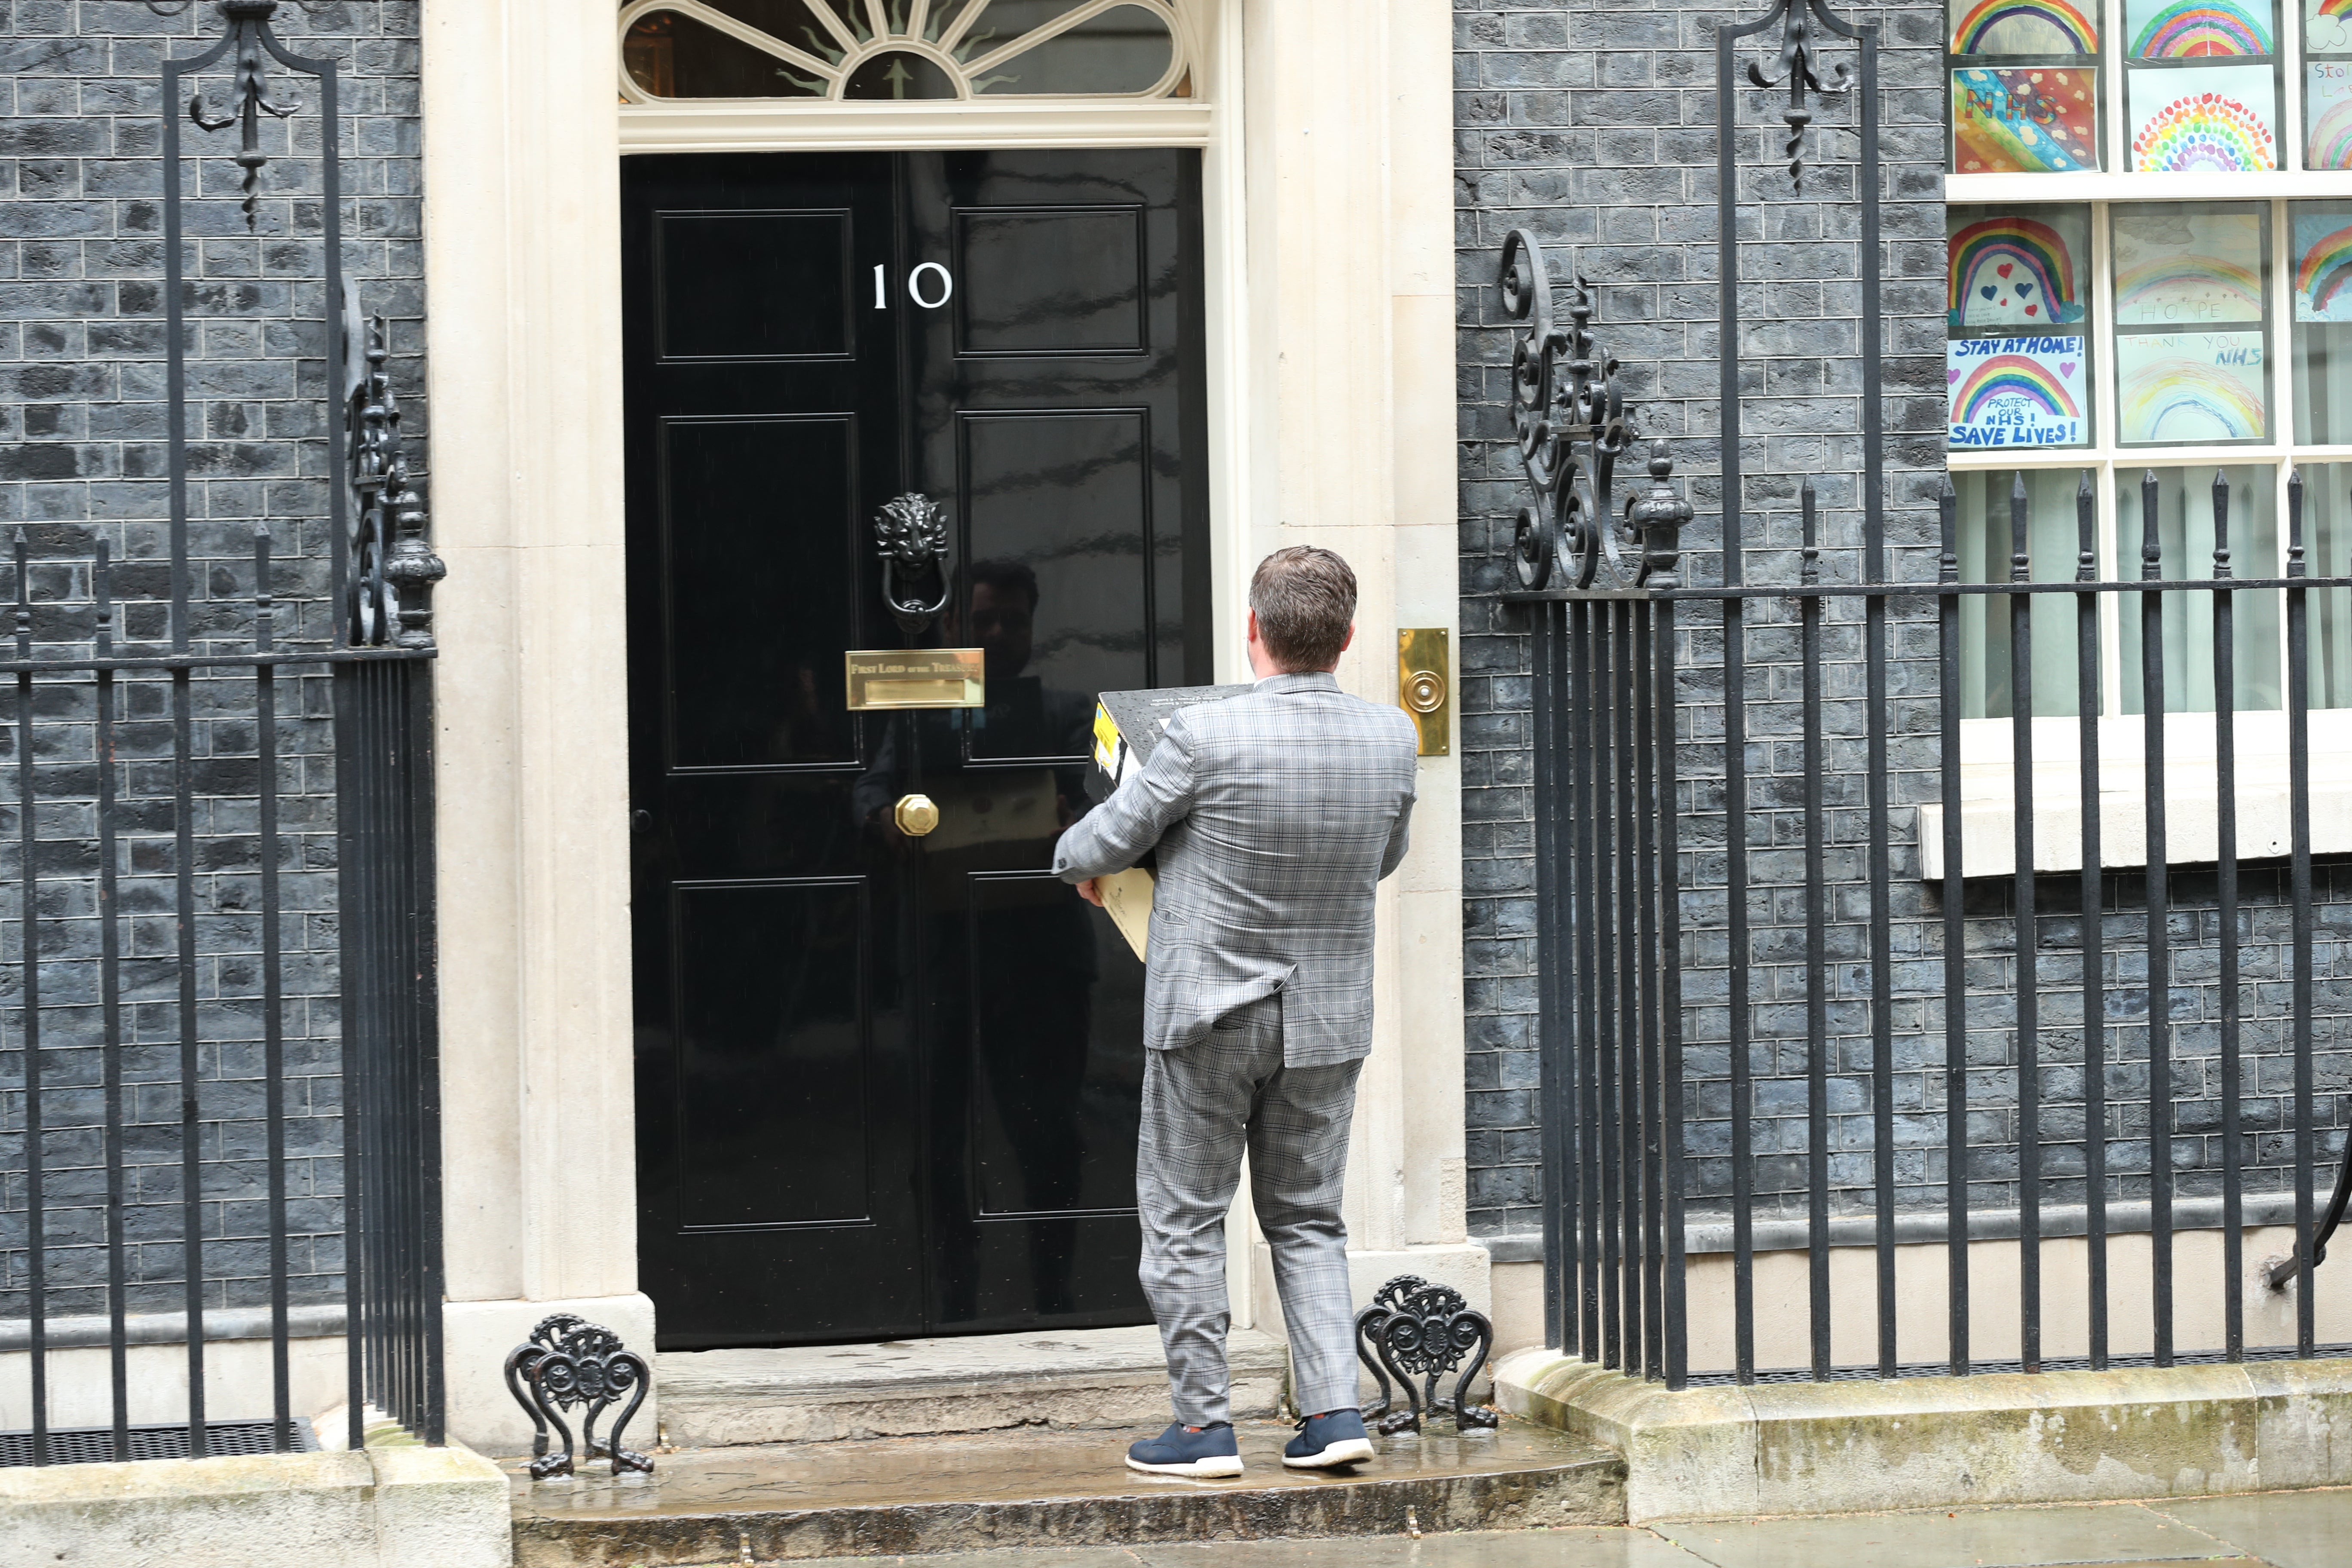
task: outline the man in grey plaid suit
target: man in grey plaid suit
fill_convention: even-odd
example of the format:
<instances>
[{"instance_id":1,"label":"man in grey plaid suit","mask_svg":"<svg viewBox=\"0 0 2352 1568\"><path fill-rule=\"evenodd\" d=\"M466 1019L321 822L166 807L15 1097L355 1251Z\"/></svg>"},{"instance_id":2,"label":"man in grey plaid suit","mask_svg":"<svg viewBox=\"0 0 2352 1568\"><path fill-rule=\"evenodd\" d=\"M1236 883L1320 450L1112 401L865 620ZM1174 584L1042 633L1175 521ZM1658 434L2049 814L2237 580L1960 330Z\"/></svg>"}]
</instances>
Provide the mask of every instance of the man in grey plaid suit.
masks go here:
<instances>
[{"instance_id":1,"label":"man in grey plaid suit","mask_svg":"<svg viewBox=\"0 0 2352 1568\"><path fill-rule=\"evenodd\" d=\"M1292 1350L1296 1405L1307 1415L1285 1463L1318 1468L1372 1456L1360 1415L1341 1194L1356 1080L1371 1042L1374 889L1402 858L1415 789L1415 731L1404 712L1343 694L1331 671L1352 637L1357 584L1346 563L1329 551L1293 546L1263 561L1251 584L1247 651L1258 683L1249 694L1179 710L1146 766L1060 838L1054 868L1097 903L1092 879L1128 868L1157 847L1144 1026L1147 1058L1136 1177L1143 1237L1140 1276L1162 1334L1177 1419L1159 1439L1135 1444L1128 1462L1138 1470L1195 1476L1239 1475L1242 1468L1229 1419L1224 1220L1247 1147L1255 1207L1269 1247Z\"/></svg>"}]
</instances>

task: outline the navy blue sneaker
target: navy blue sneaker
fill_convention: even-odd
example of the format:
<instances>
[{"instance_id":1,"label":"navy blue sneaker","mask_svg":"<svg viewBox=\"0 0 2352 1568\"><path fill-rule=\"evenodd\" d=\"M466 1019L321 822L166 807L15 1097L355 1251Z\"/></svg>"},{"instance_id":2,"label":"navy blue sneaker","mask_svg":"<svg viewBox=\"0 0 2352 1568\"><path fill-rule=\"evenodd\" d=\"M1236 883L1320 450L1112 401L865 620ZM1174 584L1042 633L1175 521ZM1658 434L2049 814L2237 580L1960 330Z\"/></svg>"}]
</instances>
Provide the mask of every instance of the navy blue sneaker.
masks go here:
<instances>
[{"instance_id":1,"label":"navy blue sneaker","mask_svg":"<svg viewBox=\"0 0 2352 1568\"><path fill-rule=\"evenodd\" d=\"M1358 1409L1344 1408L1309 1416L1298 1423L1298 1435L1286 1445L1283 1463L1290 1468L1322 1468L1355 1464L1372 1458L1375 1452Z\"/></svg>"},{"instance_id":2,"label":"navy blue sneaker","mask_svg":"<svg viewBox=\"0 0 2352 1568\"><path fill-rule=\"evenodd\" d=\"M1139 1441L1131 1446L1125 1463L1132 1469L1144 1473L1207 1479L1237 1477L1244 1473L1234 1430L1229 1422L1191 1428L1180 1423L1172 1424L1157 1438Z\"/></svg>"}]
</instances>

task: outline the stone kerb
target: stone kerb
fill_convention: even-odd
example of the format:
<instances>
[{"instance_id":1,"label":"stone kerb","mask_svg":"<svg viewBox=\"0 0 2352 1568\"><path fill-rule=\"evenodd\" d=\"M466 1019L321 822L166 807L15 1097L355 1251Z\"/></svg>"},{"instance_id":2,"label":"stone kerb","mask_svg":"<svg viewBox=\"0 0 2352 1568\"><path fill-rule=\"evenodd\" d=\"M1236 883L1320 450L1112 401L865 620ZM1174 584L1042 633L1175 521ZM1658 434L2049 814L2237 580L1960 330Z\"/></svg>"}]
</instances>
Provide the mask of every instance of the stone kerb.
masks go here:
<instances>
[{"instance_id":1,"label":"stone kerb","mask_svg":"<svg viewBox=\"0 0 2352 1568\"><path fill-rule=\"evenodd\" d=\"M495 1465L467 1449L404 1445L359 1451L67 1465L0 1470L0 1568L53 1568L56 1563L91 1563L114 1568L248 1568L257 1563L299 1563L307 1568L506 1568L513 1557L508 1481Z\"/></svg>"},{"instance_id":2,"label":"stone kerb","mask_svg":"<svg viewBox=\"0 0 2352 1568\"><path fill-rule=\"evenodd\" d=\"M2352 1483L2352 1362L2271 1362L2122 1370L1702 1386L1678 1393L1545 1349L1508 1356L1496 1372L1496 1402L1507 1411L1613 1447L1626 1457L1628 1521L2210 1495Z\"/></svg>"}]
</instances>

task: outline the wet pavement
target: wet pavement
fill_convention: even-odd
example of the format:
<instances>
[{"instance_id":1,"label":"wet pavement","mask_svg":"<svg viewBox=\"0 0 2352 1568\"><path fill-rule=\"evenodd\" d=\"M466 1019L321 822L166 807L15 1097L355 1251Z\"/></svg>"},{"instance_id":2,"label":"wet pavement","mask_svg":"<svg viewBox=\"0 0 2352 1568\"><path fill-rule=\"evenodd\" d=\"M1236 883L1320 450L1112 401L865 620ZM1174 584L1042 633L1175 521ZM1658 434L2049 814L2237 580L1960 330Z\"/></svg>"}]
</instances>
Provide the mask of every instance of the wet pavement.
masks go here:
<instances>
[{"instance_id":1,"label":"wet pavement","mask_svg":"<svg viewBox=\"0 0 2352 1568\"><path fill-rule=\"evenodd\" d=\"M1046 1431L662 1451L654 1476L611 1477L600 1462L579 1477L533 1484L510 1460L518 1568L607 1568L924 1553L924 1563L972 1549L1108 1547L1117 1552L1151 1542L1386 1536L1417 1528L1428 1533L1600 1524L1623 1519L1622 1458L1549 1428L1508 1420L1498 1429L1456 1436L1445 1420L1427 1434L1379 1438L1380 1458L1359 1468L1326 1472L1286 1469L1278 1454L1294 1427L1271 1421L1238 1424L1245 1475L1215 1482L1136 1474L1120 1462L1132 1432Z\"/></svg>"},{"instance_id":2,"label":"wet pavement","mask_svg":"<svg viewBox=\"0 0 2352 1568\"><path fill-rule=\"evenodd\" d=\"M1660 1526L1652 1529L1568 1528L1339 1539L967 1552L863 1562L888 1568L2050 1568L2063 1564L2096 1564L2103 1568L2176 1568L2188 1563L2236 1563L2273 1568L2344 1568L2352 1563L2352 1489L2179 1501L1969 1510Z\"/></svg>"}]
</instances>

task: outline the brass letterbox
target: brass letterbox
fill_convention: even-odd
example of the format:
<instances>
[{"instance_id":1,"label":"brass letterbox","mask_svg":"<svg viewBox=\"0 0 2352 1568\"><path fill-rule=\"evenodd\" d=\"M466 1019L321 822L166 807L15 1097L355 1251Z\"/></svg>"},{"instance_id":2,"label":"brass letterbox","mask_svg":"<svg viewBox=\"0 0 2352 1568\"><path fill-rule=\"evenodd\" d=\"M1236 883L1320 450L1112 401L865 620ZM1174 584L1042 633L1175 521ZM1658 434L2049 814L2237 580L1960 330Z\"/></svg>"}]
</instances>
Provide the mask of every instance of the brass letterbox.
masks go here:
<instances>
[{"instance_id":1,"label":"brass letterbox","mask_svg":"<svg viewBox=\"0 0 2352 1568\"><path fill-rule=\"evenodd\" d=\"M919 709L982 708L984 704L984 655L979 647L849 652L845 654L847 708L852 712Z\"/></svg>"}]
</instances>

